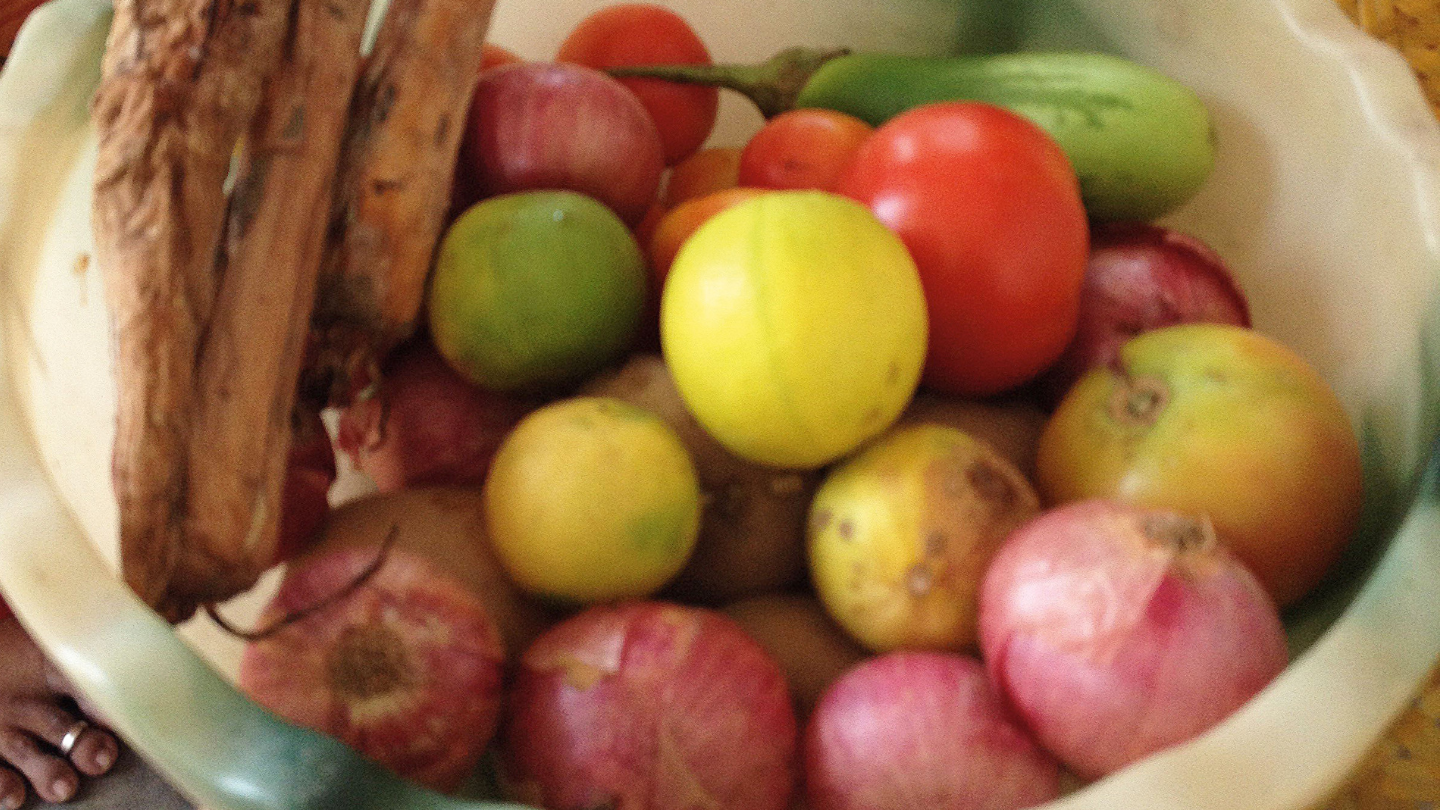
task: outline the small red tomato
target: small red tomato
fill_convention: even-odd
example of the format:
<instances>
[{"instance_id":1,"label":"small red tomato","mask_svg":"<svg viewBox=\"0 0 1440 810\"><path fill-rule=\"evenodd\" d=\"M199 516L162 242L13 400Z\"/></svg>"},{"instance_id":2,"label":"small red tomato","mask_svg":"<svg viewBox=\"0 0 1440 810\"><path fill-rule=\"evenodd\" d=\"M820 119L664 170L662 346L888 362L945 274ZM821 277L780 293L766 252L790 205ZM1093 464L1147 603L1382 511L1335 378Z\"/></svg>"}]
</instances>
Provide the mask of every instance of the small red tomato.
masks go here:
<instances>
[{"instance_id":1,"label":"small red tomato","mask_svg":"<svg viewBox=\"0 0 1440 810\"><path fill-rule=\"evenodd\" d=\"M931 388L957 394L984 395L1012 389L1034 377L1058 357L1074 335L1088 251L1088 225L1075 172L1060 147L1043 130L1017 114L981 103L947 102L918 107L883 124L860 146L835 191L862 202L903 240L915 259L926 294L930 331L924 382Z\"/></svg>"},{"instance_id":2,"label":"small red tomato","mask_svg":"<svg viewBox=\"0 0 1440 810\"><path fill-rule=\"evenodd\" d=\"M318 413L311 413L297 426L291 442L283 486L277 543L273 558L274 563L289 561L316 541L330 511L328 494L338 475L335 453L325 426Z\"/></svg>"},{"instance_id":3,"label":"small red tomato","mask_svg":"<svg viewBox=\"0 0 1440 810\"><path fill-rule=\"evenodd\" d=\"M711 57L703 42L683 17L659 5L635 3L608 6L585 18L570 33L559 48L556 59L599 69L614 67L653 64L711 64ZM647 78L628 78L622 80L639 98L654 119L662 137L667 165L674 165L699 149L713 130L718 110L718 88L688 85Z\"/></svg>"},{"instance_id":4,"label":"small red tomato","mask_svg":"<svg viewBox=\"0 0 1440 810\"><path fill-rule=\"evenodd\" d=\"M782 113L772 118L750 138L742 150L738 172L738 185L774 189L806 189L831 190L862 143L875 129L867 122L845 113L819 108L803 108Z\"/></svg>"}]
</instances>

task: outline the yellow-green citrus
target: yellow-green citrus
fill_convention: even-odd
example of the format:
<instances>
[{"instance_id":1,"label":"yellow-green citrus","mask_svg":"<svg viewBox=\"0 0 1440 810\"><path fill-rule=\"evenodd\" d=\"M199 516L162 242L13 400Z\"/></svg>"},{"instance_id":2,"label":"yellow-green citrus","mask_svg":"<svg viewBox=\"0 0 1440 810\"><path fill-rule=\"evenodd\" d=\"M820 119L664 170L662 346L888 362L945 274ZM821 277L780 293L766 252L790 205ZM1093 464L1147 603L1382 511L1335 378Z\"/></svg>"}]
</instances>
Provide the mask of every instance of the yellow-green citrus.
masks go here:
<instances>
[{"instance_id":1,"label":"yellow-green citrus","mask_svg":"<svg viewBox=\"0 0 1440 810\"><path fill-rule=\"evenodd\" d=\"M891 425L909 401L918 383L926 348L927 322L923 292L914 263L904 245L863 206L837 195L814 190L767 193L720 213L699 228L682 247L667 278L661 304L662 348L680 393L702 426L733 453L757 462L785 467L815 468L839 458Z\"/></svg>"}]
</instances>

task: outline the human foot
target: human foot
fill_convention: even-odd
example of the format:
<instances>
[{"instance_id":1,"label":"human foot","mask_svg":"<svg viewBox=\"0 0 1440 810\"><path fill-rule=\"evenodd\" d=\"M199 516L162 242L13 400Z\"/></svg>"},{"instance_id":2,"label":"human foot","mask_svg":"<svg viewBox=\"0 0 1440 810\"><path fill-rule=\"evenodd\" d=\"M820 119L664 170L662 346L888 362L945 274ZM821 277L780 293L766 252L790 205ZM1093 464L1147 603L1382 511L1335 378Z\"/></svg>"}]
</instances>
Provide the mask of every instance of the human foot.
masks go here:
<instances>
[{"instance_id":1,"label":"human foot","mask_svg":"<svg viewBox=\"0 0 1440 810\"><path fill-rule=\"evenodd\" d=\"M11 810L21 807L31 790L42 799L51 803L68 801L76 795L82 778L104 775L114 763L120 750L116 738L79 710L68 685L8 609L0 603L0 808Z\"/></svg>"}]
</instances>

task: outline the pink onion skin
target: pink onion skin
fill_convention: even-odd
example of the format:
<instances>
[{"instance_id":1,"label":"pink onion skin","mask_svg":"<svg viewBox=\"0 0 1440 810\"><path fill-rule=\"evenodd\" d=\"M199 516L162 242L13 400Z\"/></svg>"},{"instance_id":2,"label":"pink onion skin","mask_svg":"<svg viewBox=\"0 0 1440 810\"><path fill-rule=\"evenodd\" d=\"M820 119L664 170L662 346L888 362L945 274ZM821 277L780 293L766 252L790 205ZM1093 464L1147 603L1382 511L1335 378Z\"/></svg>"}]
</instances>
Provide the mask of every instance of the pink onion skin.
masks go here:
<instances>
[{"instance_id":1,"label":"pink onion skin","mask_svg":"<svg viewBox=\"0 0 1440 810\"><path fill-rule=\"evenodd\" d=\"M456 790L475 768L498 727L505 657L499 632L481 601L462 585L415 554L393 547L387 559L370 581L342 601L313 614L266 639L246 644L238 675L239 689L262 705L294 723L329 734L402 776L444 793ZM314 604L338 592L376 558L378 547L363 547L303 557L292 565L261 621Z\"/></svg>"},{"instance_id":2,"label":"pink onion skin","mask_svg":"<svg viewBox=\"0 0 1440 810\"><path fill-rule=\"evenodd\" d=\"M1041 743L1082 779L1096 779L1160 750L1188 740L1221 721L1266 686L1289 662L1279 611L1255 578L1216 538L1205 522L1100 499L1055 507L1014 532L993 560L981 587L980 646L993 682Z\"/></svg>"},{"instance_id":3,"label":"pink onion skin","mask_svg":"<svg viewBox=\"0 0 1440 810\"><path fill-rule=\"evenodd\" d=\"M779 666L736 623L716 611L656 601L642 601L590 608L554 626L524 653L509 699L509 714L502 736L502 764L507 790L515 799L554 810L589 810L600 807L616 810L786 810L797 789L797 733L792 701Z\"/></svg>"},{"instance_id":4,"label":"pink onion skin","mask_svg":"<svg viewBox=\"0 0 1440 810\"><path fill-rule=\"evenodd\" d=\"M336 443L358 469L372 479L381 493L426 486L479 486L484 480L494 455L508 432L534 407L527 401L475 386L452 369L427 340L416 340L396 350L387 361L374 397L357 400L342 410Z\"/></svg>"},{"instance_id":5,"label":"pink onion skin","mask_svg":"<svg viewBox=\"0 0 1440 810\"><path fill-rule=\"evenodd\" d=\"M639 223L657 196L665 166L662 138L651 116L633 92L603 72L575 64L532 62L501 66L483 73L473 96L462 153L463 167L481 197L526 190L567 189L592 196L610 207L631 227Z\"/></svg>"},{"instance_id":6,"label":"pink onion skin","mask_svg":"<svg viewBox=\"0 0 1440 810\"><path fill-rule=\"evenodd\" d=\"M1082 288L1077 332L1066 350L1037 381L1046 398L1056 402L1087 369L1113 361L1122 343L1143 332L1180 323L1205 322L1251 326L1249 303L1226 263L1213 249L1198 238L1175 229L1139 222L1097 224L1092 230L1090 252Z\"/></svg>"},{"instance_id":7,"label":"pink onion skin","mask_svg":"<svg viewBox=\"0 0 1440 810\"><path fill-rule=\"evenodd\" d=\"M851 669L828 689L815 709L805 733L805 786L809 810L1014 810L1046 802L1060 795L1059 764L1036 744L999 701L980 662L963 654L904 650L871 658Z\"/></svg>"}]
</instances>

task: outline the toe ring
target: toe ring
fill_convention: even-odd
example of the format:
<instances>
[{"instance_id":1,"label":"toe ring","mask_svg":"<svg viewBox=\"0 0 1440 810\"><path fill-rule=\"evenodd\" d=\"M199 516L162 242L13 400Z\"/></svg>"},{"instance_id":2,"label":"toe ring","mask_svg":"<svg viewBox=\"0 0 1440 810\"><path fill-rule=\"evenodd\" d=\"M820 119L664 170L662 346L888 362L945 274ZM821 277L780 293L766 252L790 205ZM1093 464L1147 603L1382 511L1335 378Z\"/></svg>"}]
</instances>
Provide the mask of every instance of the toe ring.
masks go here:
<instances>
[{"instance_id":1,"label":"toe ring","mask_svg":"<svg viewBox=\"0 0 1440 810\"><path fill-rule=\"evenodd\" d=\"M79 739L90 726L88 722L82 719L77 721L67 729L59 743L58 748L59 753L63 756L68 757L74 749Z\"/></svg>"}]
</instances>

